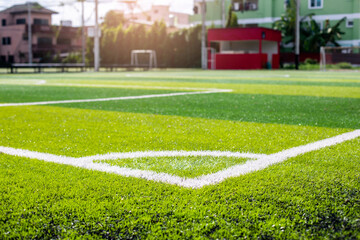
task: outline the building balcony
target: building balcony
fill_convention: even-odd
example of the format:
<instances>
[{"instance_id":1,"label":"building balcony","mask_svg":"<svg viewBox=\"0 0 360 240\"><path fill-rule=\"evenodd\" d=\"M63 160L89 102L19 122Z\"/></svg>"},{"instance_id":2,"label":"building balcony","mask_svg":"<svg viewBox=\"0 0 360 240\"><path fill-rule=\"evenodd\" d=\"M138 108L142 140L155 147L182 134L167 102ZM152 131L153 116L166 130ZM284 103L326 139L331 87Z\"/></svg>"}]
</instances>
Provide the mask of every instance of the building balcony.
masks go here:
<instances>
[{"instance_id":1,"label":"building balcony","mask_svg":"<svg viewBox=\"0 0 360 240\"><path fill-rule=\"evenodd\" d=\"M32 25L32 33L34 34L38 33L42 33L53 34L54 32L51 26L45 25Z\"/></svg>"},{"instance_id":2,"label":"building balcony","mask_svg":"<svg viewBox=\"0 0 360 240\"><path fill-rule=\"evenodd\" d=\"M82 48L82 46L80 45L73 45L61 44L57 44L59 45L55 45L55 48L57 52L64 53L80 51Z\"/></svg>"},{"instance_id":3,"label":"building balcony","mask_svg":"<svg viewBox=\"0 0 360 240\"><path fill-rule=\"evenodd\" d=\"M51 52L51 53L55 52L56 48L56 46L51 44L33 44L32 47L33 52Z\"/></svg>"},{"instance_id":4,"label":"building balcony","mask_svg":"<svg viewBox=\"0 0 360 240\"><path fill-rule=\"evenodd\" d=\"M33 52L41 52L60 53L64 53L80 51L82 48L82 46L80 45L66 45L62 44L58 45L50 44L33 44L32 46Z\"/></svg>"}]
</instances>

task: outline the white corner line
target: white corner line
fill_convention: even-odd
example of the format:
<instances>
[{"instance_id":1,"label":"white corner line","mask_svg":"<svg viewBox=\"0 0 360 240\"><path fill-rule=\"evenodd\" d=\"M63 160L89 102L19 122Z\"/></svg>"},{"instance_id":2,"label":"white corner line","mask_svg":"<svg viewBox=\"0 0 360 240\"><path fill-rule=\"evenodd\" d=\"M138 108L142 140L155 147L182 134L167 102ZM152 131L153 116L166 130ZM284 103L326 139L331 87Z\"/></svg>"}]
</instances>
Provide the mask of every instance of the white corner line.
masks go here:
<instances>
[{"instance_id":1,"label":"white corner line","mask_svg":"<svg viewBox=\"0 0 360 240\"><path fill-rule=\"evenodd\" d=\"M41 105L59 104L74 103L95 102L113 101L122 100L144 99L149 98L171 97L173 96L194 95L206 94L219 93L231 92L233 90L225 89L213 89L208 91L186 92L171 93L165 94L158 94L146 95L134 96L118 97L108 98L86 99L69 100L49 101L34 102L16 103L4 103L0 104L0 107L19 106Z\"/></svg>"},{"instance_id":2,"label":"white corner line","mask_svg":"<svg viewBox=\"0 0 360 240\"><path fill-rule=\"evenodd\" d=\"M351 132L346 133L315 142L281 151L270 155L233 152L209 151L155 151L143 152L121 153L111 153L103 155L99 155L77 158L54 155L55 154L42 153L26 150L0 146L0 152L4 154L21 157L68 165L93 170L110 173L114 173L122 176L140 178L153 181L176 185L187 188L197 189L209 185L214 185L222 182L229 178L238 177L256 171L262 170L274 164L282 162L290 158L298 156L309 152L318 150L360 137L360 130L356 130ZM194 178L187 178L176 176L170 174L144 170L125 168L102 163L94 163L93 160L111 160L123 158L154 157L193 156L215 156L251 158L256 160L250 160L243 164L236 165L218 172Z\"/></svg>"},{"instance_id":3,"label":"white corner line","mask_svg":"<svg viewBox=\"0 0 360 240\"><path fill-rule=\"evenodd\" d=\"M241 152L219 151L187 151L181 150L179 151L153 151L139 152L141 151L136 152L116 153L111 153L78 158L79 160L86 161L106 160L127 159L137 158L156 157L180 157L201 156L224 157L242 158L253 159L257 159L268 155L264 154L242 153Z\"/></svg>"}]
</instances>

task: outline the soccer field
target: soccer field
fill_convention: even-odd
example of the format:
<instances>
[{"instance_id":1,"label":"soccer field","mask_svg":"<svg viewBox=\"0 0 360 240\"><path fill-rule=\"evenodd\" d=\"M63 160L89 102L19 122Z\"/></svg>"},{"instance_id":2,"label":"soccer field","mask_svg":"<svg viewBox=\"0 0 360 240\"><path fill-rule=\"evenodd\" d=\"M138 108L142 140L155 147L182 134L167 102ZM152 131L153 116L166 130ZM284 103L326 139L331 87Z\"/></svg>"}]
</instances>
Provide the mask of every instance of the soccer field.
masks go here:
<instances>
[{"instance_id":1,"label":"soccer field","mask_svg":"<svg viewBox=\"0 0 360 240\"><path fill-rule=\"evenodd\" d=\"M235 71L168 70L160 71L108 73L26 74L0 75L0 239L27 238L48 239L57 238L160 239L216 238L223 239L283 239L360 238L360 74L356 72Z\"/></svg>"}]
</instances>

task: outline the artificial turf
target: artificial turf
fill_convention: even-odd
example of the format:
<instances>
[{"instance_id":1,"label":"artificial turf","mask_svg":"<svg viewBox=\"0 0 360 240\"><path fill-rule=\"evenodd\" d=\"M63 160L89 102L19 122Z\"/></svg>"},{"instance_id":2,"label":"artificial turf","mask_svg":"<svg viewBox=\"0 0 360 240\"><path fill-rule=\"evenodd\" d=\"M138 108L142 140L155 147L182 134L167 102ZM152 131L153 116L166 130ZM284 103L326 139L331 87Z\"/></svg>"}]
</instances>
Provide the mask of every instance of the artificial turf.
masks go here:
<instances>
[{"instance_id":1,"label":"artificial turf","mask_svg":"<svg viewBox=\"0 0 360 240\"><path fill-rule=\"evenodd\" d=\"M47 86L17 85L0 85L0 103L13 103L26 102L47 101L66 100L83 99L106 98L129 96L133 96L153 94L163 94L171 92L167 90L157 90L135 89L109 88L93 88L65 87Z\"/></svg>"},{"instance_id":2,"label":"artificial turf","mask_svg":"<svg viewBox=\"0 0 360 240\"><path fill-rule=\"evenodd\" d=\"M75 157L118 152L169 150L219 150L269 154L359 129L360 109L360 78L357 73L283 72L248 72L228 71L210 72L178 71L95 74L60 74L0 75L0 102L40 101L140 95L184 91L186 87L232 89L233 93L222 93L124 101L64 104L51 106L17 106L0 108L0 146L10 147ZM360 239L360 138L340 144L304 154L259 171L228 179L221 183L197 189L192 189L161 183L24 158L0 154L0 239L102 238L113 239L199 239L203 238L218 239ZM164 157L103 161L113 165L168 173L183 177L194 177L220 170L248 160L222 157ZM39 80L47 81L38 87Z\"/></svg>"},{"instance_id":3,"label":"artificial turf","mask_svg":"<svg viewBox=\"0 0 360 240\"><path fill-rule=\"evenodd\" d=\"M332 238L355 239L359 238L359 201L359 163L360 159L359 140L354 140L332 148L306 154L268 168L264 170L228 180L218 185L206 187L198 190L186 189L180 187L82 169L20 158L0 155L1 200L0 233L3 238L81 238L158 238L224 238L228 239L249 238L267 239L271 238L286 239L327 239Z\"/></svg>"},{"instance_id":4,"label":"artificial turf","mask_svg":"<svg viewBox=\"0 0 360 240\"><path fill-rule=\"evenodd\" d=\"M0 113L1 123L0 128L0 146L5 146L76 157L80 157L111 152L147 151L156 150L212 150L233 151L271 154L289 148L313 142L351 131L351 129L315 127L311 126L276 124L252 123L247 122L184 117L129 113L96 110L76 109L45 106L25 106L23 107L4 107Z\"/></svg>"},{"instance_id":5,"label":"artificial turf","mask_svg":"<svg viewBox=\"0 0 360 240\"><path fill-rule=\"evenodd\" d=\"M336 98L305 96L293 96L250 94L230 94L218 93L209 95L197 95L185 96L178 98L172 98L150 99L146 101L140 100L111 102L63 104L60 106L67 107L90 109L99 109L113 111L141 113L195 117L239 121L299 125L318 126L340 128L360 128L360 123L358 120L360 117L360 98Z\"/></svg>"}]
</instances>

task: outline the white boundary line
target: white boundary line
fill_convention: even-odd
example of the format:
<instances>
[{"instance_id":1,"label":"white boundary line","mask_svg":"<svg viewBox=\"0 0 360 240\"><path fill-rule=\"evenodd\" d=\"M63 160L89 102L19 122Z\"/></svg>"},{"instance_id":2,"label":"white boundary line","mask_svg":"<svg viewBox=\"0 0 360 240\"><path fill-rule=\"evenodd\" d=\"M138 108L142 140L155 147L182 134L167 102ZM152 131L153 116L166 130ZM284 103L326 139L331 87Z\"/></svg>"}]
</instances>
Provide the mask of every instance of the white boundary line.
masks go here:
<instances>
[{"instance_id":1,"label":"white boundary line","mask_svg":"<svg viewBox=\"0 0 360 240\"><path fill-rule=\"evenodd\" d=\"M228 178L237 177L252 172L264 169L274 164L282 162L290 158L298 156L309 152L314 151L360 137L360 130L356 130L351 132L346 133L333 137L308 144L292 148L276 153L268 155L233 152L207 151L159 151L124 153L112 153L79 158L60 156L46 153L42 153L26 150L0 146L0 152L9 155L28 158L35 159L89 169L110 173L114 173L122 176L139 178L176 185L188 188L201 188L208 185L213 185L222 182ZM112 160L122 158L155 157L154 156L217 156L254 158L257 160L250 160L243 164L236 165L218 172L194 178L185 178L164 173L157 173L152 171L124 168L102 163L94 163L93 160Z\"/></svg>"},{"instance_id":2,"label":"white boundary line","mask_svg":"<svg viewBox=\"0 0 360 240\"><path fill-rule=\"evenodd\" d=\"M255 159L266 156L266 154L241 153L240 152L218 151L148 151L146 152L139 152L117 153L112 153L101 155L97 155L86 157L78 158L81 160L87 161L104 160L108 160L125 159L133 158L156 157L178 157L201 156L224 157L246 158Z\"/></svg>"},{"instance_id":3,"label":"white boundary line","mask_svg":"<svg viewBox=\"0 0 360 240\"><path fill-rule=\"evenodd\" d=\"M71 86L78 87L88 87L111 88L124 88L145 89L143 90L150 89L173 90L178 90L201 91L221 91L223 90L228 92L233 91L228 89L205 88L182 87L157 86L136 85L116 84L90 84L62 83L56 83L46 82L46 80L42 80L30 79L28 80L18 80L6 81L0 80L0 85L17 85L34 86L38 85L49 86L54 86L73 87Z\"/></svg>"},{"instance_id":4,"label":"white boundary line","mask_svg":"<svg viewBox=\"0 0 360 240\"><path fill-rule=\"evenodd\" d=\"M14 103L6 103L0 104L0 107L19 106L41 105L58 104L74 103L93 102L115 101L120 100L126 100L141 99L152 98L169 97L173 96L194 95L204 94L221 93L230 92L233 90L225 89L213 89L208 91L186 92L173 93L163 94L156 94L148 95L132 96L120 97L106 98L88 99L68 100L48 101L36 102Z\"/></svg>"},{"instance_id":5,"label":"white boundary line","mask_svg":"<svg viewBox=\"0 0 360 240\"><path fill-rule=\"evenodd\" d=\"M63 86L68 87L66 86L72 87L70 86L79 87L95 87L114 88L127 88L144 89L144 90L148 89L152 89L171 90L180 90L199 91L217 91L221 89L206 88L202 88L182 87L177 87L157 86L135 85L127 85L121 84L116 85L98 84L77 84L57 83L50 83L45 85L46 86ZM227 89L226 89L224 90L231 91Z\"/></svg>"}]
</instances>

